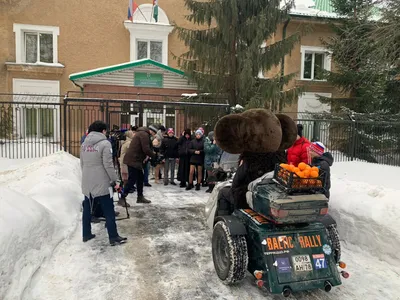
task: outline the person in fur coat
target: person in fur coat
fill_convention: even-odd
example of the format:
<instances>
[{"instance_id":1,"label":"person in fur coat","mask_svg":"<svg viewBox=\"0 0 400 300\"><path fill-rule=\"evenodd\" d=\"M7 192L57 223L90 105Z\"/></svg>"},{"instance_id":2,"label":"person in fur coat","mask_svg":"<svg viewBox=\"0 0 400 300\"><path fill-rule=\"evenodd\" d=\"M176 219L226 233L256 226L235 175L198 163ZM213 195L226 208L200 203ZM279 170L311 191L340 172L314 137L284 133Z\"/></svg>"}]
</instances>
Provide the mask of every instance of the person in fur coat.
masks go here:
<instances>
[{"instance_id":1,"label":"person in fur coat","mask_svg":"<svg viewBox=\"0 0 400 300\"><path fill-rule=\"evenodd\" d=\"M231 188L227 187L220 190L218 197L218 215L232 214L233 209L248 208L246 197L247 188L248 184L266 173L273 171L276 163L281 163L286 161L285 154L285 150L292 146L296 139L297 135L297 128L295 122L288 116L281 114L274 115L270 111L263 109L251 109L239 114L234 114L223 117L217 123L214 131L217 144L222 150L234 154L240 154L240 160L239 167L233 179Z\"/></svg>"},{"instance_id":2,"label":"person in fur coat","mask_svg":"<svg viewBox=\"0 0 400 300\"><path fill-rule=\"evenodd\" d=\"M134 137L135 133L134 131L129 130L125 132L126 140L122 143L120 155L119 160L121 171L122 182L126 183L128 179L128 169L127 165L123 163L124 158L127 151L127 149L128 149L133 137Z\"/></svg>"}]
</instances>

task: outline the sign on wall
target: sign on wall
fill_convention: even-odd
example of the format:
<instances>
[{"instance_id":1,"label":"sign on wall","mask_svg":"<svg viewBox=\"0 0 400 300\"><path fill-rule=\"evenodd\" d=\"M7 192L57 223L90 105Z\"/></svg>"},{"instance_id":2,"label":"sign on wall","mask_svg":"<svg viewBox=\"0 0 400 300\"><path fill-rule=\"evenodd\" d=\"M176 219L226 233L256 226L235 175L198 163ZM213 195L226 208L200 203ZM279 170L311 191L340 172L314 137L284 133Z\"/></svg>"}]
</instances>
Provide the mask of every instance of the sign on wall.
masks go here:
<instances>
[{"instance_id":1,"label":"sign on wall","mask_svg":"<svg viewBox=\"0 0 400 300\"><path fill-rule=\"evenodd\" d=\"M143 87L151 87L162 88L163 86L163 74L157 73L151 73L135 72L134 75L134 86Z\"/></svg>"}]
</instances>

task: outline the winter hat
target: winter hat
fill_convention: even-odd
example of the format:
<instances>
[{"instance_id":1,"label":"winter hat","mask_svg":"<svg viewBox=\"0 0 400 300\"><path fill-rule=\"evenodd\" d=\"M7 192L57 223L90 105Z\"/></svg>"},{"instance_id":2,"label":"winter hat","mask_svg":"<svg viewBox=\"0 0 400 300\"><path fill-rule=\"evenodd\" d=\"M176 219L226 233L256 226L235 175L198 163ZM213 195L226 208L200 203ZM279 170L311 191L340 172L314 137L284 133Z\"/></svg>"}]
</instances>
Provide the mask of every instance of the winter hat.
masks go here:
<instances>
[{"instance_id":1,"label":"winter hat","mask_svg":"<svg viewBox=\"0 0 400 300\"><path fill-rule=\"evenodd\" d=\"M214 131L212 131L208 133L208 137L211 142L213 142L214 138Z\"/></svg>"},{"instance_id":2,"label":"winter hat","mask_svg":"<svg viewBox=\"0 0 400 300\"><path fill-rule=\"evenodd\" d=\"M303 135L303 125L301 124L297 124L297 133L301 138Z\"/></svg>"},{"instance_id":3,"label":"winter hat","mask_svg":"<svg viewBox=\"0 0 400 300\"><path fill-rule=\"evenodd\" d=\"M189 129L185 129L184 131L184 135L188 135L191 136L191 130Z\"/></svg>"},{"instance_id":4,"label":"winter hat","mask_svg":"<svg viewBox=\"0 0 400 300\"><path fill-rule=\"evenodd\" d=\"M149 128L149 130L154 131L152 132L157 133L158 130L155 125L151 125L147 128Z\"/></svg>"},{"instance_id":5,"label":"winter hat","mask_svg":"<svg viewBox=\"0 0 400 300\"><path fill-rule=\"evenodd\" d=\"M314 142L309 146L310 150L311 150L316 153L316 154L321 155L325 152L325 146L320 142Z\"/></svg>"},{"instance_id":6,"label":"winter hat","mask_svg":"<svg viewBox=\"0 0 400 300\"><path fill-rule=\"evenodd\" d=\"M167 134L172 133L174 134L174 132L173 128L168 128Z\"/></svg>"},{"instance_id":7,"label":"winter hat","mask_svg":"<svg viewBox=\"0 0 400 300\"><path fill-rule=\"evenodd\" d=\"M198 135L203 136L203 131L199 129L197 131L196 129L195 135Z\"/></svg>"},{"instance_id":8,"label":"winter hat","mask_svg":"<svg viewBox=\"0 0 400 300\"><path fill-rule=\"evenodd\" d=\"M163 132L167 131L166 130L165 126L161 125L159 128L159 130L161 130Z\"/></svg>"}]
</instances>

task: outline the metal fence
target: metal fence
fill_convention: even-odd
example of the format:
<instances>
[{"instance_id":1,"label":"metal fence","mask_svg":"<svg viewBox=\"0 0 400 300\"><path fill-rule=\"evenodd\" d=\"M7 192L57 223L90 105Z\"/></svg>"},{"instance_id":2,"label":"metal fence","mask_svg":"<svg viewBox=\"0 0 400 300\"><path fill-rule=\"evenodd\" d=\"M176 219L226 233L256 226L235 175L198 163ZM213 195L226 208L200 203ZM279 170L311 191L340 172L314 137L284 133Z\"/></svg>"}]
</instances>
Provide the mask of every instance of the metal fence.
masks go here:
<instances>
[{"instance_id":1,"label":"metal fence","mask_svg":"<svg viewBox=\"0 0 400 300\"><path fill-rule=\"evenodd\" d=\"M164 125L167 128L174 128L177 136L186 128L195 129L202 125L207 132L212 130L217 120L229 112L229 105L222 103L191 103L179 101L183 98L179 96L152 94L107 93L91 92L82 94L70 92L64 99L64 111L62 127L63 129L63 141L64 149L70 153L79 156L80 144L81 139L89 125L96 120L102 120L110 125L110 129L117 128L124 129L128 128L132 125L141 126L148 126L154 124Z\"/></svg>"},{"instance_id":2,"label":"metal fence","mask_svg":"<svg viewBox=\"0 0 400 300\"><path fill-rule=\"evenodd\" d=\"M65 96L55 95L0 94L0 157L15 158L28 158L43 157L60 150L65 150L78 157L81 138L92 121L97 120L103 120L112 127L126 128L131 125L146 126L153 124L162 124L167 127L173 127L178 135L186 128L195 129L202 125L208 133L212 130L217 120L228 113L229 106L223 103L189 102L182 102L180 96L162 95L156 94L86 93L82 94L73 92ZM322 142L334 156L335 161L346 161L359 160L389 165L400 166L400 120L382 121L383 117L378 120L368 119L353 119L330 114L320 115L301 113L287 113L297 122L303 124L304 129L303 133L309 140Z\"/></svg>"},{"instance_id":3,"label":"metal fence","mask_svg":"<svg viewBox=\"0 0 400 300\"><path fill-rule=\"evenodd\" d=\"M352 161L356 160L395 166L400 166L400 121L384 121L356 120L349 118L339 118L330 114L325 116L312 119L312 116L305 114L298 114L299 118L294 118L297 122L303 124L303 135L311 141L319 141L323 143L334 156L335 161Z\"/></svg>"},{"instance_id":4,"label":"metal fence","mask_svg":"<svg viewBox=\"0 0 400 300\"><path fill-rule=\"evenodd\" d=\"M29 158L42 157L61 150L61 119L62 105L60 101L63 96L55 95L0 94L0 157L15 158Z\"/></svg>"}]
</instances>

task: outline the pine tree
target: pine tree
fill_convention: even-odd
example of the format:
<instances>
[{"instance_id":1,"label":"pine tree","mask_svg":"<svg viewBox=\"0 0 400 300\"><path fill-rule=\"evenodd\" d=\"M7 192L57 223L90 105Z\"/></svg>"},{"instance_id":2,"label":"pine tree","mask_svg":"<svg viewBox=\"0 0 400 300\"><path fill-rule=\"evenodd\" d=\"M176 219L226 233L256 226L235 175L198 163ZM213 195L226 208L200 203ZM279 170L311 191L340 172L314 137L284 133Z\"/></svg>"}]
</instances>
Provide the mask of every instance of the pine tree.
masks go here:
<instances>
[{"instance_id":1,"label":"pine tree","mask_svg":"<svg viewBox=\"0 0 400 300\"><path fill-rule=\"evenodd\" d=\"M324 41L325 47L333 52L332 57L336 67L335 71L325 72L325 76L331 84L339 88L347 97L339 99L331 99L335 102L359 112L370 113L376 111L378 103L383 97L385 87L387 71L382 65L372 58L370 54L375 46L363 37L371 32L373 24L370 20L371 14L372 0L332 0L336 13L345 17L337 22L331 22L331 27L336 35ZM359 49L365 49L364 55L360 55Z\"/></svg>"},{"instance_id":2,"label":"pine tree","mask_svg":"<svg viewBox=\"0 0 400 300\"><path fill-rule=\"evenodd\" d=\"M380 9L381 18L375 25L370 35L365 37L369 42L376 45L375 51L373 53L374 58L393 67L392 71L397 72L398 77L400 74L400 24L400 1L396 0L385 0L386 5ZM366 51L362 51L363 54Z\"/></svg>"},{"instance_id":3,"label":"pine tree","mask_svg":"<svg viewBox=\"0 0 400 300\"><path fill-rule=\"evenodd\" d=\"M288 17L288 11L293 6L292 2L281 8L281 0L206 0L202 1L190 0L185 0L185 5L191 13L186 18L201 29L192 29L176 26L176 31L189 50L178 58L178 62L191 80L196 83L201 92L223 95L227 97L229 103L232 107L237 104L248 107L266 107L275 110L297 97L297 90L293 89L283 92L283 87L292 79L293 75L282 76L275 75L267 79L259 78L258 73L262 70L266 72L279 65L283 56L289 53L300 36L295 34L281 41L268 45L262 49L261 45L272 37L276 31L279 24L283 23Z\"/></svg>"},{"instance_id":4,"label":"pine tree","mask_svg":"<svg viewBox=\"0 0 400 300\"><path fill-rule=\"evenodd\" d=\"M325 46L333 53L332 58L335 64L335 71L325 72L326 80L342 91L345 97L337 99L329 99L333 105L345 107L345 111L352 112L352 116L358 116L347 130L352 140L341 149L344 153L372 162L380 162L379 153L393 146L399 137L396 131L393 131L393 124L383 125L379 116L398 113L400 109L399 93L399 86L396 80L396 67L392 68L387 58L377 59L377 53L382 53L383 44L370 41L380 22L375 21L371 16L376 10L373 0L332 0L336 13L345 17L330 24L336 35L324 41Z\"/></svg>"}]
</instances>

